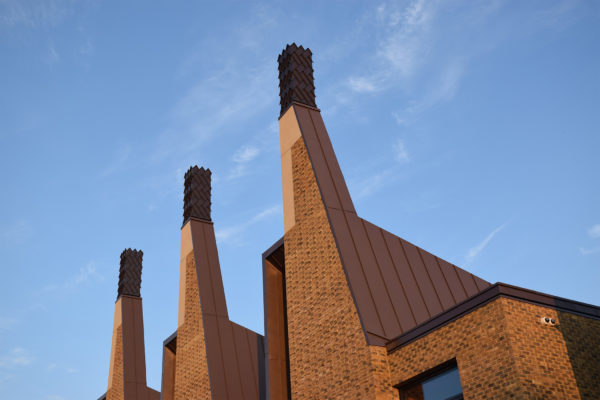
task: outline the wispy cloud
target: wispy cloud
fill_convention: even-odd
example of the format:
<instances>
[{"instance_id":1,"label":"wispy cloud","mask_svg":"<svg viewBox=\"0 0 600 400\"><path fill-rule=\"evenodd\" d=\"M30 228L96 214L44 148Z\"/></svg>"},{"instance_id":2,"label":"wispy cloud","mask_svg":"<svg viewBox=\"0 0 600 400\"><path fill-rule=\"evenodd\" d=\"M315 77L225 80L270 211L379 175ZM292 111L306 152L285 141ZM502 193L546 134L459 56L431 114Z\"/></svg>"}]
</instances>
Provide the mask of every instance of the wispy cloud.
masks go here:
<instances>
[{"instance_id":1,"label":"wispy cloud","mask_svg":"<svg viewBox=\"0 0 600 400\"><path fill-rule=\"evenodd\" d=\"M592 239L599 239L600 237L600 224L596 224L596 225L591 226L587 231L588 236ZM596 247L588 248L580 247L579 250L581 254L585 256L593 254L600 253L600 246L594 246Z\"/></svg>"},{"instance_id":2,"label":"wispy cloud","mask_svg":"<svg viewBox=\"0 0 600 400\"><path fill-rule=\"evenodd\" d=\"M61 58L54 44L50 43L47 48L46 54L43 57L43 61L48 64L51 65L56 64L60 62Z\"/></svg>"},{"instance_id":3,"label":"wispy cloud","mask_svg":"<svg viewBox=\"0 0 600 400\"><path fill-rule=\"evenodd\" d=\"M233 130L242 125L250 118L264 109L272 100L270 83L272 76L272 66L270 62L266 62L254 68L250 67L241 68L234 63L211 74L196 84L177 102L170 113L168 126L160 136L155 158L162 159L173 154L188 153L205 143L218 133L222 134L228 130Z\"/></svg>"},{"instance_id":4,"label":"wispy cloud","mask_svg":"<svg viewBox=\"0 0 600 400\"><path fill-rule=\"evenodd\" d=\"M21 26L29 28L34 28L50 26L54 26L60 23L70 12L70 1L52 0L3 0L0 4L0 26L10 28Z\"/></svg>"},{"instance_id":5,"label":"wispy cloud","mask_svg":"<svg viewBox=\"0 0 600 400\"><path fill-rule=\"evenodd\" d=\"M348 186L354 200L360 200L371 196L381 189L386 184L390 184L394 175L395 168L386 168L388 169L381 170L373 174L354 178L349 180Z\"/></svg>"},{"instance_id":6,"label":"wispy cloud","mask_svg":"<svg viewBox=\"0 0 600 400\"><path fill-rule=\"evenodd\" d=\"M10 318L0 317L0 331L5 331L11 329L17 322L17 320Z\"/></svg>"},{"instance_id":7,"label":"wispy cloud","mask_svg":"<svg viewBox=\"0 0 600 400\"><path fill-rule=\"evenodd\" d=\"M348 84L351 90L358 93L368 93L375 92L379 90L374 81L368 78L364 77L349 77L348 80Z\"/></svg>"},{"instance_id":8,"label":"wispy cloud","mask_svg":"<svg viewBox=\"0 0 600 400\"><path fill-rule=\"evenodd\" d=\"M102 177L106 177L115 173L123 169L127 162L130 157L131 152L131 148L129 145L123 144L118 147L115 156L113 160L101 170L100 175Z\"/></svg>"},{"instance_id":9,"label":"wispy cloud","mask_svg":"<svg viewBox=\"0 0 600 400\"><path fill-rule=\"evenodd\" d=\"M260 150L258 147L250 145L245 145L238 149L233 155L232 159L235 164L230 173L228 177L229 179L233 179L241 177L247 174L250 162L256 158L260 154Z\"/></svg>"},{"instance_id":10,"label":"wispy cloud","mask_svg":"<svg viewBox=\"0 0 600 400\"><path fill-rule=\"evenodd\" d=\"M503 229L504 229L507 224L506 222L495 229L484 238L483 241L476 246L471 248L468 252L465 258L466 258L467 263L471 263L488 245L495 236Z\"/></svg>"},{"instance_id":11,"label":"wispy cloud","mask_svg":"<svg viewBox=\"0 0 600 400\"><path fill-rule=\"evenodd\" d=\"M9 244L19 244L23 242L31 236L33 232L33 229L28 220L21 219L16 221L11 224L0 227L0 238L2 243Z\"/></svg>"},{"instance_id":12,"label":"wispy cloud","mask_svg":"<svg viewBox=\"0 0 600 400\"><path fill-rule=\"evenodd\" d=\"M84 266L80 267L78 272L60 284L50 284L45 286L44 290L48 292L53 292L62 289L73 289L81 286L89 282L94 282L92 281L100 282L104 280L104 277L98 272L96 267L95 262L91 261Z\"/></svg>"},{"instance_id":13,"label":"wispy cloud","mask_svg":"<svg viewBox=\"0 0 600 400\"><path fill-rule=\"evenodd\" d=\"M395 143L393 145L393 149L395 154L395 158L398 162L405 163L409 161L410 157L403 140L401 139L397 139Z\"/></svg>"},{"instance_id":14,"label":"wispy cloud","mask_svg":"<svg viewBox=\"0 0 600 400\"><path fill-rule=\"evenodd\" d=\"M595 238L600 238L600 224L598 224L593 226L588 229L588 235L592 238L597 239Z\"/></svg>"},{"instance_id":15,"label":"wispy cloud","mask_svg":"<svg viewBox=\"0 0 600 400\"><path fill-rule=\"evenodd\" d=\"M582 255L589 255L593 254L600 253L600 247L590 248L588 249L580 247L579 250Z\"/></svg>"},{"instance_id":16,"label":"wispy cloud","mask_svg":"<svg viewBox=\"0 0 600 400\"><path fill-rule=\"evenodd\" d=\"M11 350L5 355L0 357L0 367L12 369L13 368L22 367L27 366L33 363L34 359L27 350L21 347L16 347Z\"/></svg>"},{"instance_id":17,"label":"wispy cloud","mask_svg":"<svg viewBox=\"0 0 600 400\"><path fill-rule=\"evenodd\" d=\"M403 7L389 1L377 7L374 22L382 32L376 47L376 51L372 56L375 61L368 68L368 73L348 78L347 83L350 90L358 93L377 92L394 86L398 83L411 77L425 58L430 46L428 38L431 26L437 7L437 2L424 0L413 0Z\"/></svg>"},{"instance_id":18,"label":"wispy cloud","mask_svg":"<svg viewBox=\"0 0 600 400\"><path fill-rule=\"evenodd\" d=\"M276 205L267 208L254 216L248 220L240 224L232 226L217 230L215 234L216 238L223 241L230 241L234 239L250 228L253 225L259 222L280 212L282 206Z\"/></svg>"}]
</instances>

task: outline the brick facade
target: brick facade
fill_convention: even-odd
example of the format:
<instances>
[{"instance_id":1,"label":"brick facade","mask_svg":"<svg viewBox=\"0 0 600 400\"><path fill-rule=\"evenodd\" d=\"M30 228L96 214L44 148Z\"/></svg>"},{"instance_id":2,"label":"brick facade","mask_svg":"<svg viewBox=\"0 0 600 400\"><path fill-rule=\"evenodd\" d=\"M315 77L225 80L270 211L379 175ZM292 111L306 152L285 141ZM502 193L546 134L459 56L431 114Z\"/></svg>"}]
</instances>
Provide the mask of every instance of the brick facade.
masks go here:
<instances>
[{"instance_id":1,"label":"brick facade","mask_svg":"<svg viewBox=\"0 0 600 400\"><path fill-rule=\"evenodd\" d=\"M292 147L292 163L294 194L295 224L285 235L285 258L290 372L292 398L319 399L337 398L354 399L375 399L375 384L371 371L369 349L346 280L309 158L303 140L299 138Z\"/></svg>"},{"instance_id":2,"label":"brick facade","mask_svg":"<svg viewBox=\"0 0 600 400\"><path fill-rule=\"evenodd\" d=\"M529 399L600 399L600 391L597 380L600 368L598 361L600 321L567 313L560 313L553 309L513 299L501 297L434 331L392 352L388 357L392 384L398 384L452 359L456 359L465 399L502 399L506 398ZM559 320L558 326L542 324L539 319L546 316ZM587 355L580 354L585 347L588 351ZM568 325L581 327L574 330ZM579 371L576 377L575 370Z\"/></svg>"},{"instance_id":3,"label":"brick facade","mask_svg":"<svg viewBox=\"0 0 600 400\"><path fill-rule=\"evenodd\" d=\"M196 271L193 252L189 251L185 259L184 322L179 327L177 333L177 350L175 364L175 372L174 399L210 399L211 395L207 361L205 351L205 340L198 286Z\"/></svg>"},{"instance_id":4,"label":"brick facade","mask_svg":"<svg viewBox=\"0 0 600 400\"><path fill-rule=\"evenodd\" d=\"M116 335L114 345L114 358L112 366L112 375L106 395L106 400L123 400L124 393L123 370L123 362L122 329L120 325L116 330Z\"/></svg>"},{"instance_id":5,"label":"brick facade","mask_svg":"<svg viewBox=\"0 0 600 400\"><path fill-rule=\"evenodd\" d=\"M399 397L398 387L410 388L410 400L422 400L426 391L418 384L421 379L456 363L465 399L600 399L600 308L503 284L493 285L358 217L315 101L312 83L312 52L290 45L280 58L282 114L279 120L282 170L284 236L263 255L265 314L265 337L229 321L213 225L210 214L210 169L191 167L185 177L184 222L181 232L179 312L177 330L164 344L162 399L276 400L309 399L393 400ZM109 382L105 400L158 400L159 393L146 387L141 298L141 251L138 268L122 274L115 314ZM302 88L296 76L302 76Z\"/></svg>"}]
</instances>

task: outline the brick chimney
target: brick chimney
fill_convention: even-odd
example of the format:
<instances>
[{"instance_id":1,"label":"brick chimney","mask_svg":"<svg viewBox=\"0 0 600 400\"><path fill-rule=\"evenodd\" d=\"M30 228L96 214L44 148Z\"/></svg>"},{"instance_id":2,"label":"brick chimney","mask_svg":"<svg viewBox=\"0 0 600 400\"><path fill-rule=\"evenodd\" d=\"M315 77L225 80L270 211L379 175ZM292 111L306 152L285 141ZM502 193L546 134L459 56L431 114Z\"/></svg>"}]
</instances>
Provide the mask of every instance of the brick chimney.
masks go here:
<instances>
[{"instance_id":1,"label":"brick chimney","mask_svg":"<svg viewBox=\"0 0 600 400\"><path fill-rule=\"evenodd\" d=\"M118 287L118 294L115 306L109 374L108 385L106 396L106 400L156 400L160 399L160 393L146 386L146 373L142 301L140 294L143 251L129 248L121 252Z\"/></svg>"}]
</instances>

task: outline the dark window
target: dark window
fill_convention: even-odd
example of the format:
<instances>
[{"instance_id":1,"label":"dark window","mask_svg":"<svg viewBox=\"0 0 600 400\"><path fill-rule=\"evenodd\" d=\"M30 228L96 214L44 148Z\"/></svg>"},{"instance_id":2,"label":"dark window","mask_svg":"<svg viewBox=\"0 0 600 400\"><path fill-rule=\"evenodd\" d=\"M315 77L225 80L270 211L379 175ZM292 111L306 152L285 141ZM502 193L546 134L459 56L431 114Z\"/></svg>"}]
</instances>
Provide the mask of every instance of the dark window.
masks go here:
<instances>
[{"instance_id":1,"label":"dark window","mask_svg":"<svg viewBox=\"0 0 600 400\"><path fill-rule=\"evenodd\" d=\"M435 375L427 374L426 378L418 380L409 384L400 386L399 388L401 400L462 400L463 398L459 375L457 366L453 366L440 372L435 373Z\"/></svg>"}]
</instances>

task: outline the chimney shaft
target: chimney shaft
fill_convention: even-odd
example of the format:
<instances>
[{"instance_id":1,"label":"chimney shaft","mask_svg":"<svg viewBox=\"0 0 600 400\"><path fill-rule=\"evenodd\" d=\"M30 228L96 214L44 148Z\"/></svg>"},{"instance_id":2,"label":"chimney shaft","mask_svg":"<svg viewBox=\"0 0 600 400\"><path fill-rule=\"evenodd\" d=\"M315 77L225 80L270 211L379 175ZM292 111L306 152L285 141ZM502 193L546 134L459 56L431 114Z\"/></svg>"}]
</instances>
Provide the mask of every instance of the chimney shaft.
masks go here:
<instances>
[{"instance_id":1,"label":"chimney shaft","mask_svg":"<svg viewBox=\"0 0 600 400\"><path fill-rule=\"evenodd\" d=\"M314 79L313 75L312 60L312 52L308 48L306 49L294 43L285 47L282 53L278 58L279 70L279 79L281 112L280 117L294 101L300 103L316 108Z\"/></svg>"},{"instance_id":2,"label":"chimney shaft","mask_svg":"<svg viewBox=\"0 0 600 400\"><path fill-rule=\"evenodd\" d=\"M122 295L134 296L135 297L140 297L143 251L129 248L121 252L120 261L119 279L118 288L118 298Z\"/></svg>"},{"instance_id":3,"label":"chimney shaft","mask_svg":"<svg viewBox=\"0 0 600 400\"><path fill-rule=\"evenodd\" d=\"M201 219L207 221L211 221L211 173L210 169L198 168L197 166L193 166L186 172L184 182L184 202L183 223L185 224L188 219L193 218Z\"/></svg>"}]
</instances>

